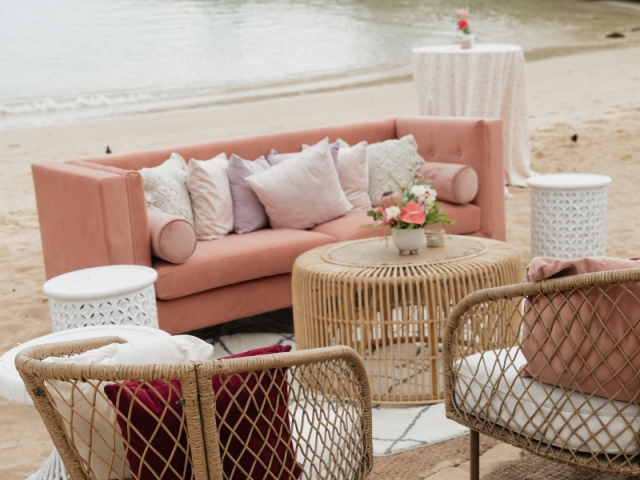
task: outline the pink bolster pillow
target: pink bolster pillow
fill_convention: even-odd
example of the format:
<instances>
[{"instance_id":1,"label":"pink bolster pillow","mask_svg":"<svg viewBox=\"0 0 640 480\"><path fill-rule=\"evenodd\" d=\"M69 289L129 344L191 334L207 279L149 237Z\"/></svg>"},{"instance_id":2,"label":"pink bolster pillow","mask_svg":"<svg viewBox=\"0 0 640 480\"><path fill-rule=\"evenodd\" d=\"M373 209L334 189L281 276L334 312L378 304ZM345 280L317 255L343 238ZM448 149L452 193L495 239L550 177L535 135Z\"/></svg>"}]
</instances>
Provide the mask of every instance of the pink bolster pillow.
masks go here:
<instances>
[{"instance_id":1,"label":"pink bolster pillow","mask_svg":"<svg viewBox=\"0 0 640 480\"><path fill-rule=\"evenodd\" d=\"M606 294L602 294L598 289L586 288L570 292L550 293L529 298L525 306L521 345L521 350L528 363L521 370L522 376L535 378L542 382L599 396L629 402L640 402L640 323L638 319L640 282L628 285L606 287ZM578 274L640 267L640 261L600 256L570 260L545 257L535 257L527 267L527 279L535 281Z\"/></svg>"},{"instance_id":2,"label":"pink bolster pillow","mask_svg":"<svg viewBox=\"0 0 640 480\"><path fill-rule=\"evenodd\" d=\"M152 254L156 257L171 263L178 264L187 260L193 253L196 247L197 239L195 228L187 220L164 212L148 209L147 212L150 236Z\"/></svg>"},{"instance_id":3,"label":"pink bolster pillow","mask_svg":"<svg viewBox=\"0 0 640 480\"><path fill-rule=\"evenodd\" d=\"M467 165L432 162L424 162L420 167L418 171L418 177L424 180L432 180L431 187L435 189L437 193L437 199L446 201L452 203L464 205L471 202L476 196L478 189L478 177L474 169Z\"/></svg>"}]
</instances>

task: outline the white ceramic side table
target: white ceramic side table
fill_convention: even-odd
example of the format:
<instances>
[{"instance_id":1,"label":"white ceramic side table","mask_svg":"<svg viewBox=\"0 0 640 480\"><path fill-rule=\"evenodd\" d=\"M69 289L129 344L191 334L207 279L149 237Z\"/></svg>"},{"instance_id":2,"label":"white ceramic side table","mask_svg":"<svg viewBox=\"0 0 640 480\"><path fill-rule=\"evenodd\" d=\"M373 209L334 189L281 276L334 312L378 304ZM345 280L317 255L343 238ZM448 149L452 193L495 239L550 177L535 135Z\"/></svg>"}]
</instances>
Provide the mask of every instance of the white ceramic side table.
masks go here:
<instances>
[{"instance_id":1,"label":"white ceramic side table","mask_svg":"<svg viewBox=\"0 0 640 480\"><path fill-rule=\"evenodd\" d=\"M605 255L606 247L606 188L612 179L604 175L579 173L559 173L531 177L527 181L531 189L531 251L532 257L546 256L567 259Z\"/></svg>"},{"instance_id":2,"label":"white ceramic side table","mask_svg":"<svg viewBox=\"0 0 640 480\"><path fill-rule=\"evenodd\" d=\"M49 300L53 330L55 332L77 327L96 325L142 325L158 328L158 322L154 284L158 273L150 267L131 265L110 265L79 270L60 275L49 280L44 284L43 289Z\"/></svg>"},{"instance_id":3,"label":"white ceramic side table","mask_svg":"<svg viewBox=\"0 0 640 480\"><path fill-rule=\"evenodd\" d=\"M98 325L71 329L42 336L18 345L7 352L0 357L0 396L10 401L33 407L33 403L18 372L14 365L15 357L21 350L34 345L108 336L118 336L130 342L153 338L169 336L168 333L153 327L130 325ZM69 480L69 477L56 449L35 474L30 475L27 480Z\"/></svg>"}]
</instances>

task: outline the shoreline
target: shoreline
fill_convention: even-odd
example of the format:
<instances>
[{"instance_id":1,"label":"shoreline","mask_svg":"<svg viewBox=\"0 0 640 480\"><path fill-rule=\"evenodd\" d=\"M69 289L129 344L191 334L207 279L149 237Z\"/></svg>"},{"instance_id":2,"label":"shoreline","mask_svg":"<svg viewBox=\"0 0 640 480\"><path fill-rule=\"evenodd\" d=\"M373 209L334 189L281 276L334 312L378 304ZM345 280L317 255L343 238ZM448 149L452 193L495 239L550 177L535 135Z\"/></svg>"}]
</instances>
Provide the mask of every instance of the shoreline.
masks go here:
<instances>
[{"instance_id":1,"label":"shoreline","mask_svg":"<svg viewBox=\"0 0 640 480\"><path fill-rule=\"evenodd\" d=\"M96 120L70 124L41 126L0 131L0 262L0 321L3 327L0 352L4 352L18 343L51 332L47 299L41 291L45 278L30 164L46 161L59 161L103 153L108 144L113 152L138 151L331 124L344 124L370 119L419 114L414 83L405 81L379 85L236 104ZM640 223L627 217L628 205L640 204L640 192L633 181L640 172L637 132L640 121L640 96L628 94L640 91L640 45L526 62L525 66L532 169L540 173L571 172L604 173L614 179L608 190L607 235L607 255L626 258L637 257L640 250ZM0 421L4 427L0 437L0 477L4 480L22 480L37 470L51 452L52 443L37 411L0 399ZM530 257L529 189L512 187L513 198L507 201L507 241L518 248L523 267ZM438 458L451 463L443 467L437 478L447 479L468 478L453 451L440 451ZM416 472L415 480L422 480L434 474L432 466L429 471ZM376 463L383 467L386 461L376 456ZM429 456L416 450L413 458ZM574 133L579 135L577 143L569 140Z\"/></svg>"},{"instance_id":2,"label":"shoreline","mask_svg":"<svg viewBox=\"0 0 640 480\"><path fill-rule=\"evenodd\" d=\"M16 113L0 113L0 132L33 128L126 118L147 115L161 114L251 103L317 94L338 92L412 81L412 64L406 64L318 77L294 82L278 82L261 86L237 88L217 93L208 93L195 96L151 100L147 103L134 101L96 107L80 106L73 108L53 108L44 112ZM585 44L536 48L522 52L527 63L572 56L588 53L640 47L640 31L626 32L625 38L602 38ZM634 5L616 1L601 0L594 3L609 4L613 8L622 9L638 16L638 24L640 29L640 5ZM24 124L4 124L3 120L19 122L21 115L28 118ZM141 93L129 93L116 96L123 97L146 95ZM66 99L63 103L73 103L81 100Z\"/></svg>"}]
</instances>

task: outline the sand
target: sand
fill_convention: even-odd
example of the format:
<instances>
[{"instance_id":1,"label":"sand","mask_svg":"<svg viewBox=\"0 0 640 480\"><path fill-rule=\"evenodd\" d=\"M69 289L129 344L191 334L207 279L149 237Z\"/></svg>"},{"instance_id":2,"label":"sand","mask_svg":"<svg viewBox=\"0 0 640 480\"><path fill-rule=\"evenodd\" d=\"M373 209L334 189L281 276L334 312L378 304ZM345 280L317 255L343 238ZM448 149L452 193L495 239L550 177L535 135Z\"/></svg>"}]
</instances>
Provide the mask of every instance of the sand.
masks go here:
<instances>
[{"instance_id":1,"label":"sand","mask_svg":"<svg viewBox=\"0 0 640 480\"><path fill-rule=\"evenodd\" d=\"M123 152L209 141L231 137L387 117L418 114L415 88L411 82L398 83L240 104L74 124L0 131L0 320L1 324L0 353L18 343L51 332L48 305L41 288L45 280L30 165L38 162L63 160L102 153L108 145L113 152ZM525 67L532 150L532 169L540 173L567 172L586 172L607 174L614 179L608 190L607 255L629 258L640 256L640 222L634 215L635 206L640 205L640 194L635 177L640 169L640 46L595 52L528 62ZM52 450L52 444L36 411L0 399L0 479L21 480L37 470ZM405 479L467 479L466 439L462 438L405 454L401 463L415 467ZM530 258L530 193L528 189L511 187L512 198L507 201L507 241L517 247L524 268ZM484 444L483 469L520 455L518 449L490 442ZM373 478L395 478L390 467L398 458L377 459ZM574 143L569 138L578 134L578 141Z\"/></svg>"}]
</instances>

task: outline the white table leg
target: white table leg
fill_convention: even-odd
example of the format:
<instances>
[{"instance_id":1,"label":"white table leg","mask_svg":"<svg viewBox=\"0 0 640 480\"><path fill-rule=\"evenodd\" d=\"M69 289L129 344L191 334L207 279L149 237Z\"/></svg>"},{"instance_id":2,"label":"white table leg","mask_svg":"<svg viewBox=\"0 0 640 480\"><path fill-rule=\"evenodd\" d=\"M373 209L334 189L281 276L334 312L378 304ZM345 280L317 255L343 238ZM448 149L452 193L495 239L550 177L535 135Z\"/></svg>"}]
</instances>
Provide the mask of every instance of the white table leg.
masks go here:
<instances>
[{"instance_id":1,"label":"white table leg","mask_svg":"<svg viewBox=\"0 0 640 480\"><path fill-rule=\"evenodd\" d=\"M38 471L27 478L27 480L69 480L69 476L63 463L57 451L55 448L51 454Z\"/></svg>"}]
</instances>

